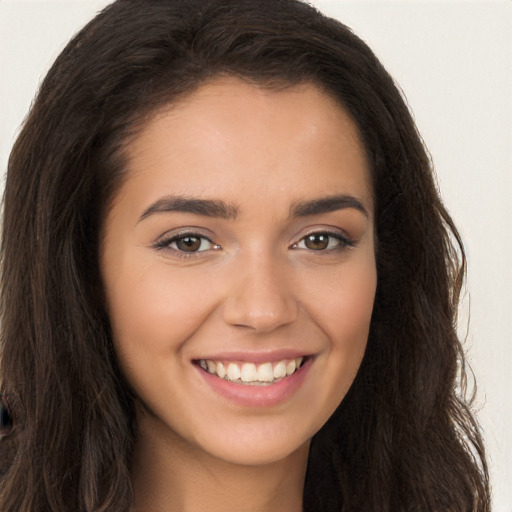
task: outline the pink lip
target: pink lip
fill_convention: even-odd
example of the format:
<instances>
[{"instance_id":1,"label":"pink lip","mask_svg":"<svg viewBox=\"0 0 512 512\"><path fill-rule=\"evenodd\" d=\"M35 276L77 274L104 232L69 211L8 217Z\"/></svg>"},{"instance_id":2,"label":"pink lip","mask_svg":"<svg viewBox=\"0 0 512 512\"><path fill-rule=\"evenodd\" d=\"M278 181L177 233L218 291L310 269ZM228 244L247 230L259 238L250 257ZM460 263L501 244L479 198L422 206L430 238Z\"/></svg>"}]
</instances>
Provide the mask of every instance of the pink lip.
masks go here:
<instances>
[{"instance_id":1,"label":"pink lip","mask_svg":"<svg viewBox=\"0 0 512 512\"><path fill-rule=\"evenodd\" d=\"M283 402L295 392L302 384L312 364L313 358L308 358L296 372L289 376L282 379L275 383L264 386L252 385L245 385L223 379L204 370L198 366L196 368L200 376L215 393L220 395L231 402L244 407L271 407ZM249 358L244 354L240 360L254 362L264 362L269 361L268 357L259 361ZM237 358L233 358L234 353L229 353L229 360L236 360ZM220 359L221 354L216 354L215 359ZM280 359L285 359L288 357L283 357Z\"/></svg>"}]
</instances>

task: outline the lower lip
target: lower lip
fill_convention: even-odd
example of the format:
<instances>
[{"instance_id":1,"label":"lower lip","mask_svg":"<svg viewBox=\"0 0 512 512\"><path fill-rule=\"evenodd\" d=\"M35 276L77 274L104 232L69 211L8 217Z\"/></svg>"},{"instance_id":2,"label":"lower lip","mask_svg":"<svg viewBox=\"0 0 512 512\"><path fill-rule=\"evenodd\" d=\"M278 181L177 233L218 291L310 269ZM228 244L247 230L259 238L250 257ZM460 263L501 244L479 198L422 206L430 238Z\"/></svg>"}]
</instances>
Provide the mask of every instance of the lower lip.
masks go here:
<instances>
[{"instance_id":1,"label":"lower lip","mask_svg":"<svg viewBox=\"0 0 512 512\"><path fill-rule=\"evenodd\" d=\"M298 390L305 379L312 362L312 358L308 358L303 364L295 373L280 380L276 383L262 386L256 385L246 385L222 379L204 370L200 367L197 367L197 371L213 391L232 402L240 406L249 407L269 407L277 405L285 401Z\"/></svg>"}]
</instances>

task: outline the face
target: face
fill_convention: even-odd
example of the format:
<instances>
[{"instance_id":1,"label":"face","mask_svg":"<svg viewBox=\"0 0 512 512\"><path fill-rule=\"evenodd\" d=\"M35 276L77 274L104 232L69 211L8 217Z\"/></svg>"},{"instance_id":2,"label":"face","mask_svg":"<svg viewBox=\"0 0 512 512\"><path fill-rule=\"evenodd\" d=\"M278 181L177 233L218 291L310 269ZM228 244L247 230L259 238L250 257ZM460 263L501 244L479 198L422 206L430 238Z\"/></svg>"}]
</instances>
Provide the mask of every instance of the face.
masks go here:
<instances>
[{"instance_id":1,"label":"face","mask_svg":"<svg viewBox=\"0 0 512 512\"><path fill-rule=\"evenodd\" d=\"M237 464L262 464L284 459L305 446L342 401L358 370L366 345L376 285L373 233L373 206L369 171L355 125L335 101L312 86L304 85L271 92L231 78L209 83L153 118L128 148L128 177L115 198L105 224L100 264L117 357L138 401L137 418L142 431L159 431L159 436L201 454Z\"/></svg>"}]
</instances>

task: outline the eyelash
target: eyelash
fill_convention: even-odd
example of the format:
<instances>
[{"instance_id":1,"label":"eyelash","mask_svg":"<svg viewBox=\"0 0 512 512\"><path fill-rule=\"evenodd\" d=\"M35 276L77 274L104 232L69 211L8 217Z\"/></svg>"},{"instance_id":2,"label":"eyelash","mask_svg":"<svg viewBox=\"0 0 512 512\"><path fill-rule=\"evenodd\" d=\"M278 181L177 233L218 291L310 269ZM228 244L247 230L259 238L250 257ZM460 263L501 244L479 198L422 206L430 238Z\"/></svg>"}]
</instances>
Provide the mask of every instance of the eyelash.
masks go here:
<instances>
[{"instance_id":1,"label":"eyelash","mask_svg":"<svg viewBox=\"0 0 512 512\"><path fill-rule=\"evenodd\" d=\"M217 250L221 248L221 246L213 243L209 238L201 234L194 232L185 232L163 238L155 243L154 248L158 250L166 250L173 251L178 257L185 258L195 257L198 253L205 252L209 250ZM206 250L186 251L182 250L177 247L171 247L172 244L175 244L180 241L186 240L187 238L199 240L202 246L204 241L206 241L212 246Z\"/></svg>"},{"instance_id":2,"label":"eyelash","mask_svg":"<svg viewBox=\"0 0 512 512\"><path fill-rule=\"evenodd\" d=\"M212 242L209 238L201 234L194 232L185 232L161 239L155 243L154 248L158 250L166 250L173 251L175 255L181 258L186 258L195 257L198 253L221 249L221 246ZM332 232L324 230L310 233L301 238L298 242L291 245L290 249L307 250L316 253L330 254L355 246L355 242L348 237L338 232ZM306 247L299 247L299 244L305 243L309 237L320 237L325 235L330 239L334 239L339 242L333 247L329 247L333 241L329 239L327 248L317 250ZM210 243L212 247L202 250L186 251L182 250L177 247L171 247L172 244L176 244L177 242L186 240L186 238L200 240L200 248L204 241Z\"/></svg>"},{"instance_id":3,"label":"eyelash","mask_svg":"<svg viewBox=\"0 0 512 512\"><path fill-rule=\"evenodd\" d=\"M337 232L327 231L323 230L309 233L301 238L299 241L291 246L293 249L300 249L309 250L313 252L324 253L330 253L335 252L349 248L355 246L355 242L347 236ZM308 238L313 237L319 237L321 236L326 236L330 238L338 241L336 246L323 249L314 250L307 247L302 248L297 246L303 242L305 243ZM332 241L328 241L328 245L330 245Z\"/></svg>"}]
</instances>

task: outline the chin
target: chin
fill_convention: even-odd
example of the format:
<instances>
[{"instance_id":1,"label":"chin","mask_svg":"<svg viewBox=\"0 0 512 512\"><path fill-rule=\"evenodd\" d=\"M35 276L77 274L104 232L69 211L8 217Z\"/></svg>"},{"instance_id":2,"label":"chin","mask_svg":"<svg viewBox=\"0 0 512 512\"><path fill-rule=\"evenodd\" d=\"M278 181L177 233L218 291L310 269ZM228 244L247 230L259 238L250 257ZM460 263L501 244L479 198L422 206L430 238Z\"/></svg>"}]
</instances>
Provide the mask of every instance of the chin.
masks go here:
<instances>
[{"instance_id":1,"label":"chin","mask_svg":"<svg viewBox=\"0 0 512 512\"><path fill-rule=\"evenodd\" d=\"M297 420L285 422L263 417L257 418L245 418L235 424L219 426L221 428L204 430L201 435L188 440L199 451L230 464L245 466L262 466L277 463L289 458L307 456L311 438L321 426L321 424L308 425L304 423L300 424Z\"/></svg>"},{"instance_id":2,"label":"chin","mask_svg":"<svg viewBox=\"0 0 512 512\"><path fill-rule=\"evenodd\" d=\"M202 448L215 458L229 464L243 466L265 466L275 464L288 459L303 456L307 457L309 449L310 437L301 443L287 443L280 439L276 440L267 441L243 440L229 443L229 445L206 447Z\"/></svg>"}]
</instances>

